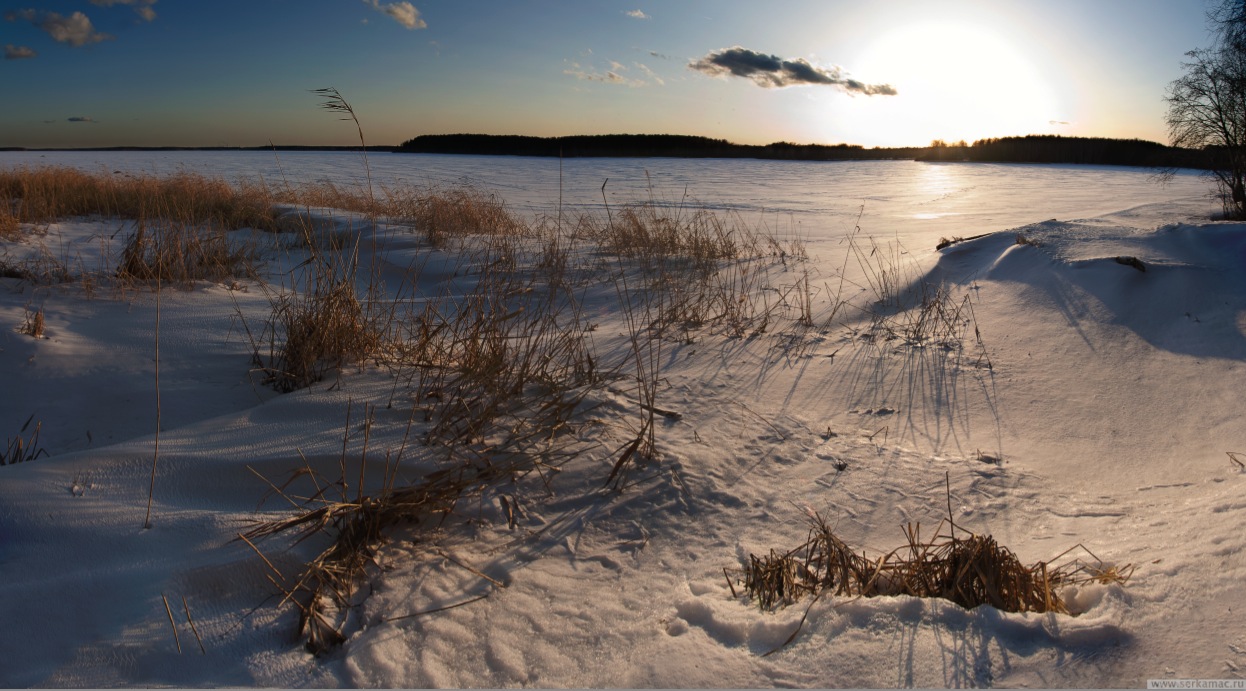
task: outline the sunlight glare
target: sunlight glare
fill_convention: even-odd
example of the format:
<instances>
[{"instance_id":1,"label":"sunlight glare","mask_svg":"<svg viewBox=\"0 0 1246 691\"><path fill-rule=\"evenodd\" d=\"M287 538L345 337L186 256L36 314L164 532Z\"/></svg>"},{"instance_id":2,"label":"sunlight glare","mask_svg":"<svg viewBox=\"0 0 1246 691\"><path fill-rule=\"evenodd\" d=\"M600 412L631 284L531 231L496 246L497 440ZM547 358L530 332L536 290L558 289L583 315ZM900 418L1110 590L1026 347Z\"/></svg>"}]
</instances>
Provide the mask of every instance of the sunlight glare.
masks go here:
<instances>
[{"instance_id":1,"label":"sunlight glare","mask_svg":"<svg viewBox=\"0 0 1246 691\"><path fill-rule=\"evenodd\" d=\"M925 145L934 139L971 141L988 137L1052 132L1051 120L1059 119L1061 105L1035 65L1021 51L987 28L969 24L927 23L900 27L877 38L857 60L860 72L891 83L900 93L894 100L856 99L854 128L862 133L862 138L900 140L912 145Z\"/></svg>"}]
</instances>

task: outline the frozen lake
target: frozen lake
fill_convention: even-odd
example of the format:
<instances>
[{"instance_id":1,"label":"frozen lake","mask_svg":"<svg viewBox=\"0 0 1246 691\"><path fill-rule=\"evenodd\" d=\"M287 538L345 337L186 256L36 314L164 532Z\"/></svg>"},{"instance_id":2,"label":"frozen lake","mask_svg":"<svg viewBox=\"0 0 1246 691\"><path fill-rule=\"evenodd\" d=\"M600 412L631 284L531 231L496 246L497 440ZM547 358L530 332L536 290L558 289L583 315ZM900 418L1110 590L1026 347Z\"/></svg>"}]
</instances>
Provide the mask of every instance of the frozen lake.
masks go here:
<instances>
[{"instance_id":1,"label":"frozen lake","mask_svg":"<svg viewBox=\"0 0 1246 691\"><path fill-rule=\"evenodd\" d=\"M747 223L800 234L812 240L842 236L860 222L864 232L921 242L941 236L971 236L1051 219L1068 220L1097 217L1151 204L1176 202L1181 213L1210 215L1218 210L1209 182L1194 171L1183 171L1167 184L1157 184L1150 169L1103 166L933 163L905 161L813 162L736 159L598 158L570 159L371 153L367 158L376 187L471 185L499 194L514 210L526 214L553 213L562 198L564 212L601 208L604 194L612 205L645 200L674 205L685 203L737 213ZM67 165L91 171L166 174L184 169L229 180L260 180L277 184L329 181L346 186L364 185L366 178L361 154L346 152L177 151L79 152L31 152L0 152L0 166Z\"/></svg>"}]
</instances>

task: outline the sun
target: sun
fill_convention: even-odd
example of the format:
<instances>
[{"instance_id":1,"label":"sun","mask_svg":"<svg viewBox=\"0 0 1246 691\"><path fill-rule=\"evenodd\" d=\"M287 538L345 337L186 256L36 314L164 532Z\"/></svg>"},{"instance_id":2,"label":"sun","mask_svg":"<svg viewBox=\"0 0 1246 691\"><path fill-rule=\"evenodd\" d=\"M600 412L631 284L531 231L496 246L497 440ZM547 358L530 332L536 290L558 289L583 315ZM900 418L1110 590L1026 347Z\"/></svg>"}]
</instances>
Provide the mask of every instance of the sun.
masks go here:
<instances>
[{"instance_id":1,"label":"sun","mask_svg":"<svg viewBox=\"0 0 1246 691\"><path fill-rule=\"evenodd\" d=\"M882 35L854 59L854 72L865 79L890 83L899 91L894 99L855 99L848 116L861 139L887 140L893 145L924 145L935 139L972 141L979 138L1051 132L1053 120L1059 119L1062 105L1034 62L1011 42L985 27L964 23L932 22L899 27Z\"/></svg>"}]
</instances>

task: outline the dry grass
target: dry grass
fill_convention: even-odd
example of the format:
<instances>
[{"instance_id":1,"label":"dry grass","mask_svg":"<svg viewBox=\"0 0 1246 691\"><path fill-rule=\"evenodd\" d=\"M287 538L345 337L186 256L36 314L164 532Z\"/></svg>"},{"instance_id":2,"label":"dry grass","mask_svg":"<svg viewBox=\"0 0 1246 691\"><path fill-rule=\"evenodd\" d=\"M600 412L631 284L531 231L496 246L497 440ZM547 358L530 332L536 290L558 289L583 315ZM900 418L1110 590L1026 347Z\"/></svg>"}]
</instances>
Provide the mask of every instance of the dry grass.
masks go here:
<instances>
[{"instance_id":1,"label":"dry grass","mask_svg":"<svg viewBox=\"0 0 1246 691\"><path fill-rule=\"evenodd\" d=\"M175 221L139 219L134 225L134 230L125 244L115 274L124 281L156 281L184 285L188 285L198 280L220 281L228 278L254 274L253 264L256 253L254 243L233 242L224 230L204 225L188 225Z\"/></svg>"},{"instance_id":2,"label":"dry grass","mask_svg":"<svg viewBox=\"0 0 1246 691\"><path fill-rule=\"evenodd\" d=\"M411 227L423 235L431 246L441 248L452 241L475 235L533 235L531 228L513 215L497 195L469 186L449 187L420 190L409 187L382 187L378 195L366 189L346 189L328 181L288 189L276 196L277 201L308 207L328 208L359 213L371 218Z\"/></svg>"},{"instance_id":3,"label":"dry grass","mask_svg":"<svg viewBox=\"0 0 1246 691\"><path fill-rule=\"evenodd\" d=\"M19 329L19 333L25 334L35 338L43 338L45 325L45 317L43 308L42 307L32 312L28 307L26 311L23 325Z\"/></svg>"},{"instance_id":4,"label":"dry grass","mask_svg":"<svg viewBox=\"0 0 1246 691\"><path fill-rule=\"evenodd\" d=\"M350 188L323 183L277 193L258 186L235 187L184 173L165 179L85 174L63 169L36 169L0 174L0 199L11 200L17 224L39 224L70 216L93 215L133 219L133 230L119 256L116 273L120 279L169 283L221 278L251 271L252 249L230 244L226 232L242 227L295 232L308 259L268 290L270 309L252 342L255 366L268 384L283 392L306 387L351 364L375 363L395 377L391 403L408 404L422 452L437 461L437 469L401 483L398 468L407 446L386 453L384 476L365 491L367 430L358 478L347 476L345 450L352 428L348 419L338 477L321 476L306 464L296 472L311 489L299 494L274 486L295 507L290 514L260 523L239 537L251 544L281 535L317 539L322 548L290 579L273 568L273 581L300 611L300 631L318 653L344 640L343 623L359 584L392 531L403 525L418 537L459 511L464 499L507 484L514 498L519 480L548 489L560 466L578 455L602 466L603 481L620 492L635 484L629 476L641 462L656 462L665 339L693 340L700 329L736 336L763 334L779 321L812 328L817 295L802 243L745 224L736 216L679 204L642 203L565 223L560 208L556 222L525 223L509 211L499 197L472 188L396 189ZM451 258L456 282L441 295L419 295L418 271L409 271L407 286L385 286L376 272L383 257L361 255L364 232L322 231L312 207L356 212L374 230L384 221L408 227L427 241L426 257ZM637 418L610 421L626 428L621 437L580 438L594 399L607 388L636 398ZM609 313L618 307L626 321L626 344L603 362L582 307L589 291ZM868 278L881 293L897 294L900 277L876 272ZM339 93L320 91L330 109L359 122ZM932 300L930 321L956 322L956 315L940 316L946 300ZM278 220L274 202L292 204L302 210ZM935 333L922 321L915 333Z\"/></svg>"},{"instance_id":5,"label":"dry grass","mask_svg":"<svg viewBox=\"0 0 1246 691\"><path fill-rule=\"evenodd\" d=\"M17 261L6 256L0 256L0 278L14 278L42 285L68 283L77 279L72 266L66 259L56 257L45 246L41 245L37 254Z\"/></svg>"},{"instance_id":6,"label":"dry grass","mask_svg":"<svg viewBox=\"0 0 1246 691\"><path fill-rule=\"evenodd\" d=\"M70 217L95 215L131 219L160 218L189 225L211 224L227 229L248 227L271 228L273 223L272 198L267 189L258 185L232 186L219 178L211 178L185 171L164 177L84 172L73 168L49 166L45 167L22 167L0 171L0 199L8 201L12 210L9 217L26 224L46 224Z\"/></svg>"},{"instance_id":7,"label":"dry grass","mask_svg":"<svg viewBox=\"0 0 1246 691\"><path fill-rule=\"evenodd\" d=\"M385 214L388 218L412 223L422 233L433 247L444 247L451 237L475 234L506 235L529 235L527 226L516 219L507 209L498 196L469 187L454 187L419 195L403 196L389 191L386 196Z\"/></svg>"},{"instance_id":8,"label":"dry grass","mask_svg":"<svg viewBox=\"0 0 1246 691\"><path fill-rule=\"evenodd\" d=\"M1094 562L1075 559L1059 562L1074 551L1069 550L1050 561L1024 565L1015 554L988 535L980 535L961 530L949 520L941 521L932 538L923 540L919 525L908 524L905 534L907 545L876 557L855 550L838 538L820 515L813 515L807 541L794 549L780 553L773 550L765 556L750 555L750 562L737 572L731 589L738 585L764 609L792 604L805 595L831 595L869 597L902 595L946 599L968 610L984 604L1006 612L1069 612L1059 593L1065 586L1092 583L1126 583L1134 566L1108 566L1083 547L1078 545Z\"/></svg>"},{"instance_id":9,"label":"dry grass","mask_svg":"<svg viewBox=\"0 0 1246 691\"><path fill-rule=\"evenodd\" d=\"M123 282L155 280L185 284L198 280L221 280L251 273L255 247L231 241L226 232L241 228L275 229L272 196L262 185L230 185L222 180L184 171L163 177L84 172L64 167L22 167L0 171L0 239L20 240L22 225L32 229L73 217L98 217L133 221L131 229L112 274ZM1 275L44 283L73 281L67 261L49 261L44 248L39 259L0 262Z\"/></svg>"},{"instance_id":10,"label":"dry grass","mask_svg":"<svg viewBox=\"0 0 1246 691\"><path fill-rule=\"evenodd\" d=\"M486 272L475 290L452 307L444 300L429 302L412 323L411 338L406 342L403 362L415 368L419 382L414 389L417 404L429 406L430 438L455 446L487 448L493 456L515 449L524 449L565 429L581 398L599 380L585 325L574 297L542 294L523 282L524 277L502 272Z\"/></svg>"},{"instance_id":11,"label":"dry grass","mask_svg":"<svg viewBox=\"0 0 1246 691\"><path fill-rule=\"evenodd\" d=\"M42 456L48 456L47 451L39 446L39 436L42 422L37 422L29 437L23 439L22 435L26 433L34 419L33 414L25 423L14 438L6 438L5 448L0 457L0 466L16 464L35 460Z\"/></svg>"},{"instance_id":12,"label":"dry grass","mask_svg":"<svg viewBox=\"0 0 1246 691\"><path fill-rule=\"evenodd\" d=\"M14 241L20 239L21 235L18 219L12 212L8 205L3 203L0 199L0 240Z\"/></svg>"},{"instance_id":13,"label":"dry grass","mask_svg":"<svg viewBox=\"0 0 1246 691\"><path fill-rule=\"evenodd\" d=\"M425 534L439 528L466 498L480 495L486 488L513 482L530 473L552 472L548 449L514 448L502 458L492 454L478 454L473 458L461 456L409 484L399 485L397 481L411 427L409 420L402 447L385 453L385 475L375 491L365 493L368 438L373 412L365 411L363 450L357 483L347 472L346 449L350 442L351 419L348 407L339 476L335 479L318 474L306 464L293 475L314 491L298 496L289 491L290 480L280 487L264 479L276 493L300 509L287 518L261 522L238 537L252 547L272 569L271 581L285 594L282 604L291 603L300 611L299 634L306 637L307 649L322 654L345 640L344 624L359 582L364 578L392 530L405 527L409 541L419 542ZM327 545L305 564L297 575L287 578L263 556L255 542L281 534L289 534L302 541L320 534L327 540Z\"/></svg>"},{"instance_id":14,"label":"dry grass","mask_svg":"<svg viewBox=\"0 0 1246 691\"><path fill-rule=\"evenodd\" d=\"M270 293L271 310L262 337L266 342L267 356L262 355L260 344L253 342L253 364L264 376L263 382L282 392L292 391L322 380L327 373L379 353L385 343L392 317L393 302L385 302L377 297L375 282L361 294L358 274L359 268L358 243L349 247L323 252L314 252L290 287Z\"/></svg>"},{"instance_id":15,"label":"dry grass","mask_svg":"<svg viewBox=\"0 0 1246 691\"><path fill-rule=\"evenodd\" d=\"M859 224L848 238L848 252L841 269L838 289L833 293L831 315L822 320L825 329L838 318L862 341L875 344L897 342L908 347L920 349L933 346L958 355L963 352L967 343L973 345L977 356L977 366L993 367L976 320L971 291L958 291L946 283L933 283L920 276L918 267L898 241L880 244L875 238L863 238ZM851 260L856 262L858 274L863 277L861 284L855 286L846 278ZM867 298L865 302L846 296L845 288L858 287ZM957 238L939 243L941 248L962 240ZM869 326L862 328L852 322L864 318Z\"/></svg>"}]
</instances>

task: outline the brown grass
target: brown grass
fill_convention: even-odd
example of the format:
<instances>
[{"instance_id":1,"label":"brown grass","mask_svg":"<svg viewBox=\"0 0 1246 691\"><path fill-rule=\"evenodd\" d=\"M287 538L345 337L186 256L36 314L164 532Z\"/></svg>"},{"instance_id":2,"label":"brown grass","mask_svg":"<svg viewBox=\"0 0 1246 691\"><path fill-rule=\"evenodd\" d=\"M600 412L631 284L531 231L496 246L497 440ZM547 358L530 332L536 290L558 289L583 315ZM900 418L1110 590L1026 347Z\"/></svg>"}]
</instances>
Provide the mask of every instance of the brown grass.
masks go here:
<instances>
[{"instance_id":1,"label":"brown grass","mask_svg":"<svg viewBox=\"0 0 1246 691\"><path fill-rule=\"evenodd\" d=\"M184 285L188 285L198 280L219 281L233 277L254 274L253 264L256 252L254 243L233 242L224 230L206 225L188 225L181 222L158 219L151 221L140 219L134 225L134 230L123 248L115 275L120 279L134 281L156 281Z\"/></svg>"},{"instance_id":2,"label":"brown grass","mask_svg":"<svg viewBox=\"0 0 1246 691\"><path fill-rule=\"evenodd\" d=\"M385 343L394 304L380 300L371 288L362 294L358 283L358 245L343 250L314 253L302 269L302 274L290 288L270 295L271 311L265 330L267 337L267 357L262 356L258 344L253 343L255 367L264 374L264 382L283 392L293 391L319 381L329 372L378 353Z\"/></svg>"},{"instance_id":3,"label":"brown grass","mask_svg":"<svg viewBox=\"0 0 1246 691\"><path fill-rule=\"evenodd\" d=\"M0 457L0 466L9 465L36 460L41 456L48 456L47 451L39 446L39 436L41 429L41 422L36 423L34 428L29 437L23 439L22 435L26 433L34 419L33 414L25 423L14 438L6 438L5 448Z\"/></svg>"},{"instance_id":4,"label":"brown grass","mask_svg":"<svg viewBox=\"0 0 1246 691\"><path fill-rule=\"evenodd\" d=\"M0 240L14 241L20 239L21 235L18 219L12 212L8 204L5 204L3 199L0 199Z\"/></svg>"},{"instance_id":5,"label":"brown grass","mask_svg":"<svg viewBox=\"0 0 1246 691\"><path fill-rule=\"evenodd\" d=\"M367 190L343 188L330 182L320 182L289 189L277 195L277 201L308 207L329 208L360 213L372 218L410 227L423 235L431 246L443 248L452 240L474 235L533 235L531 228L513 215L497 195L469 186L448 187L419 190L409 187L382 187L378 195Z\"/></svg>"},{"instance_id":6,"label":"brown grass","mask_svg":"<svg viewBox=\"0 0 1246 691\"><path fill-rule=\"evenodd\" d=\"M402 447L385 453L385 475L379 489L365 493L367 442L373 411L365 411L364 448L358 481L347 475L345 451L350 441L351 421L348 407L340 465L341 471L336 479L318 474L306 465L291 477L303 477L315 491L301 497L288 492L290 481L280 487L265 479L273 491L301 509L287 518L261 522L238 537L260 554L273 572L270 579L300 612L299 634L306 637L306 648L319 655L346 640L342 626L356 587L393 529L406 526L414 543L441 526L466 497L479 495L484 489L539 471L549 456L541 451L513 449L505 459L482 453L427 473L413 483L399 486L396 481L411 426L410 420ZM328 539L327 545L306 563L298 575L287 579L260 551L255 542L281 534L291 534L301 541L320 534ZM496 586L501 583L475 572Z\"/></svg>"},{"instance_id":7,"label":"brown grass","mask_svg":"<svg viewBox=\"0 0 1246 691\"><path fill-rule=\"evenodd\" d=\"M246 227L271 228L273 223L272 198L267 189L258 185L231 186L223 180L185 171L162 177L99 173L94 174L67 167L46 166L0 170L0 200L7 200L11 208L10 216L19 223L46 224L70 217L95 215L131 219L159 218L191 225L210 223L225 229L234 229Z\"/></svg>"},{"instance_id":8,"label":"brown grass","mask_svg":"<svg viewBox=\"0 0 1246 691\"><path fill-rule=\"evenodd\" d=\"M301 628L312 650L323 651L344 640L340 617L388 534L398 526L435 527L458 509L464 498L525 478L548 486L563 462L596 448L604 479L619 492L630 486L627 475L643 459L656 459L663 338L693 338L699 329L717 329L735 335L763 333L775 319L812 324L814 292L808 270L788 282L775 300L772 275L805 258L803 245L750 227L738 218L683 204L637 203L603 218L583 217L574 222L523 222L497 196L474 188L390 189L356 189L324 183L277 191L181 173L166 178L85 173L61 167L0 171L3 230L11 226L48 224L67 217L95 215L134 221L115 265L118 279L175 283L249 273L254 249L230 244L228 231L241 228L295 232L308 260L269 290L270 310L252 342L255 368L280 392L305 387L350 364L375 362L394 376L393 401L409 402L424 446L441 468L400 486L397 469L406 445L386 457L386 473L379 485L365 492L362 457L358 479L347 477L344 450L337 479L299 468L315 489L298 496L278 490L297 507L291 515L260 523L239 537L248 543L279 535L322 536L323 549L290 580L273 568L273 581L300 610ZM454 294L404 295L418 285L418 272L410 270L410 286L384 286L375 271L381 257L361 256L360 232L323 232L312 215L313 206L361 213L373 227L384 221L408 228L457 260ZM636 397L640 412L614 450L575 434L584 426L595 395L616 383ZM581 305L588 292L619 304L627 321L628 345L602 363ZM359 122L337 91L321 90L326 107ZM302 210L279 219L274 203L292 204Z\"/></svg>"},{"instance_id":9,"label":"brown grass","mask_svg":"<svg viewBox=\"0 0 1246 691\"><path fill-rule=\"evenodd\" d=\"M832 595L870 597L903 595L945 599L967 609L987 604L1006 612L1070 612L1058 593L1064 586L1091 583L1125 583L1133 572L1132 565L1118 567L1106 565L1082 546L1077 546L1095 561L1091 562L1075 559L1052 565L1073 552L1069 550L1050 561L1024 565L1015 554L989 536L962 531L949 520L941 521L931 539L923 541L919 525L910 524L904 529L907 545L876 557L854 550L837 536L821 516L814 514L806 542L794 549L762 556L750 555L750 562L737 571L732 590L738 585L762 607L768 609L793 603L805 595Z\"/></svg>"},{"instance_id":10,"label":"brown grass","mask_svg":"<svg viewBox=\"0 0 1246 691\"><path fill-rule=\"evenodd\" d=\"M224 181L184 171L164 177L93 173L62 167L21 167L0 171L0 239L20 240L20 226L41 227L70 217L93 217L133 220L133 231L124 243L114 274L125 282L158 280L184 284L197 280L220 280L250 273L255 248L230 241L227 231L243 228L275 229L272 195L262 186L247 184L232 186ZM0 274L39 282L63 282L73 279L64 261L56 268L42 260L17 264L7 262L0 266Z\"/></svg>"},{"instance_id":11,"label":"brown grass","mask_svg":"<svg viewBox=\"0 0 1246 691\"><path fill-rule=\"evenodd\" d=\"M20 333L36 338L43 338L44 334L45 322L44 309L41 307L33 312L27 308L23 325L19 329Z\"/></svg>"}]
</instances>

